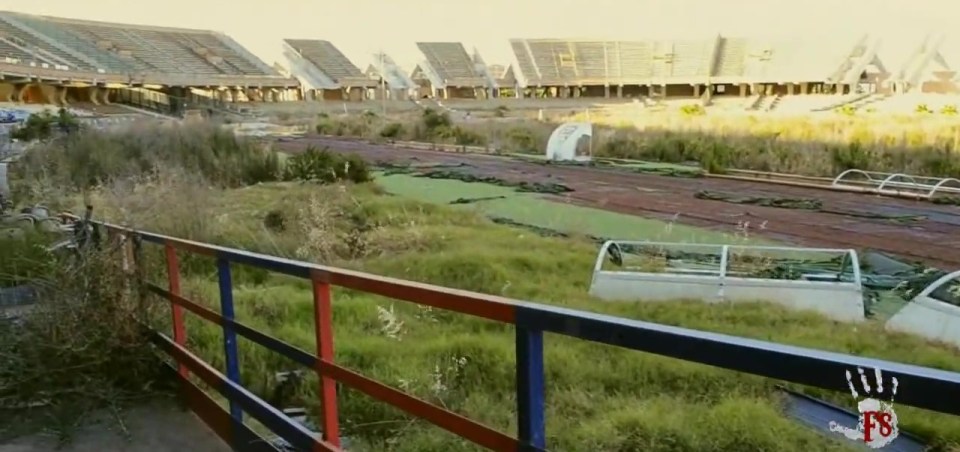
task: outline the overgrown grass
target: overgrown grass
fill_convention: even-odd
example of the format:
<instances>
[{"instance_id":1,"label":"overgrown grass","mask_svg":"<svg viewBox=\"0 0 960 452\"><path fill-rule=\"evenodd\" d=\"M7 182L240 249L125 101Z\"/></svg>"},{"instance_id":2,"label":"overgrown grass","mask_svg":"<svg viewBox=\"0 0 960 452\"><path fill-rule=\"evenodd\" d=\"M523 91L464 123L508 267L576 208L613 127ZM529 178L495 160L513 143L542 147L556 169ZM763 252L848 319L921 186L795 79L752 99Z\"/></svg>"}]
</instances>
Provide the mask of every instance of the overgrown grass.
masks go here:
<instances>
[{"instance_id":1,"label":"overgrown grass","mask_svg":"<svg viewBox=\"0 0 960 452\"><path fill-rule=\"evenodd\" d=\"M51 162L67 162L87 174L103 174L104 178L76 178L64 167L30 158L45 171L26 171L18 181L24 193L54 193L58 182L68 182L65 203L80 207L79 190L103 217L138 228L250 250L451 287L658 322L960 371L960 351L905 335L884 332L878 324L847 325L765 304L710 305L691 301L664 303L604 303L586 295L597 246L588 240L546 238L524 230L496 225L478 213L387 195L376 185L319 184L315 182L270 182L241 188L243 171L209 172L186 151L172 151L171 167L125 165L123 158L161 152L162 146L143 146L128 152L125 140L175 144L186 129L152 129L153 135L127 137L101 136L117 153L88 152L89 162L59 149L51 150ZM711 450L847 450L855 444L817 434L785 418L773 381L555 336L547 336L548 432L552 451ZM337 362L504 431L514 432L514 336L511 327L338 288L333 295ZM27 399L39 399L43 388L89 389L83 385L100 382L107 388L129 388L126 384L150 380L137 359L149 356L130 321L136 301L116 260L101 259L101 266L75 275L100 275L66 291L47 322L36 321L38 342L12 342L35 352L3 349L8 356L31 358L3 370L0 395L10 388L8 375L30 376L45 368L56 372L25 383ZM315 349L310 284L240 264L233 266L234 294L238 320L307 350ZM340 395L340 417L355 451L476 450L466 442L346 388ZM272 390L274 372L298 368L296 364L245 340L240 341L243 384L266 398ZM203 256L180 255L184 296L219 311L215 262ZM960 443L960 419L899 407L902 425L946 450ZM220 328L188 315L188 347L219 368L224 366ZM161 250L149 247L144 254L146 276L159 283L165 276ZM217 164L216 133L197 132L193 149L211 153L209 164ZM317 410L316 381L309 378L297 389L296 401ZM848 395L807 391L852 408ZM169 328L167 317L144 316L160 328ZM224 151L224 163L246 161L232 151ZM158 310L166 302L152 297L146 305ZM93 362L77 375L63 369ZM233 174L215 183L217 174ZM111 300L102 304L90 303L98 298Z\"/></svg>"},{"instance_id":2,"label":"overgrown grass","mask_svg":"<svg viewBox=\"0 0 960 452\"><path fill-rule=\"evenodd\" d=\"M852 326L766 304L709 305L690 301L667 303L603 303L586 296L596 247L587 240L546 238L521 230L496 225L472 212L387 196L371 185L320 187L308 184L269 184L238 190L191 188L187 198L168 196L161 180L150 191L100 192L96 205L116 206L115 215L140 227L189 238L447 286L652 321L960 371L960 352L906 335L886 333L876 324ZM847 450L853 444L821 436L785 418L773 381L555 336L547 336L548 432L552 450L570 451L671 450ZM508 432L515 428L513 331L507 326L346 290L336 290L333 298L337 362ZM235 298L238 320L308 350L314 350L311 294L307 282L235 265ZM476 450L467 443L349 389L340 395L341 419L356 451ZM270 393L273 372L296 369L297 365L248 341L240 340L242 381L261 395ZM943 450L960 441L960 419L899 407L903 427L926 436ZM218 311L214 263L204 257L183 258L185 295ZM224 366L219 328L191 317L188 324L190 347L219 368ZM164 216L128 208L159 199L184 200L165 205ZM298 389L299 401L316 409L315 381L309 380ZM262 224L269 212L281 212L286 227L279 232ZM844 406L853 407L848 395L807 390ZM152 278L164 277L158 255L153 255Z\"/></svg>"},{"instance_id":3,"label":"overgrown grass","mask_svg":"<svg viewBox=\"0 0 960 452\"><path fill-rule=\"evenodd\" d=\"M733 168L818 176L832 176L851 168L939 177L960 177L960 121L954 116L923 117L870 115L862 116L828 115L783 117L778 116L702 115L663 113L612 114L604 115L601 111L586 118L578 113L556 119L595 122L593 150L595 156L645 160L671 163L696 162L709 171L718 172ZM543 154L550 134L558 124L521 119L516 121L476 120L456 124L442 113L428 112L421 116L403 114L393 118L380 119L370 115L323 117L317 131L327 134L426 141L486 146L504 152L527 152ZM439 126L431 127L437 116L446 117Z\"/></svg>"}]
</instances>

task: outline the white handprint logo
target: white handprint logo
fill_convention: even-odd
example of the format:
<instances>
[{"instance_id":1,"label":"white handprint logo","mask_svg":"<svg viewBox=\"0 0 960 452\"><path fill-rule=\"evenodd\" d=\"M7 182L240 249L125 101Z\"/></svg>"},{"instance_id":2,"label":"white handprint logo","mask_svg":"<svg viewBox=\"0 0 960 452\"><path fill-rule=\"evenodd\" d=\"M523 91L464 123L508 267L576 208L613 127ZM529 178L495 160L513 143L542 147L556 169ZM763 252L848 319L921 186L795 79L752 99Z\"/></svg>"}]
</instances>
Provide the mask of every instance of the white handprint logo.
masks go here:
<instances>
[{"instance_id":1,"label":"white handprint logo","mask_svg":"<svg viewBox=\"0 0 960 452\"><path fill-rule=\"evenodd\" d=\"M874 369L876 387L872 389L863 368L858 368L859 378L862 387L863 401L854 383L853 377L850 371L846 371L846 377L849 387L854 399L858 401L859 422L856 428L852 428L840 425L833 421L829 423L830 430L839 433L852 440L863 441L869 448L880 448L889 444L898 436L899 432L897 424L898 420L893 408L893 400L897 393L898 381L896 377L891 378L892 387L885 393L881 369ZM879 400L884 397L890 401Z\"/></svg>"}]
</instances>

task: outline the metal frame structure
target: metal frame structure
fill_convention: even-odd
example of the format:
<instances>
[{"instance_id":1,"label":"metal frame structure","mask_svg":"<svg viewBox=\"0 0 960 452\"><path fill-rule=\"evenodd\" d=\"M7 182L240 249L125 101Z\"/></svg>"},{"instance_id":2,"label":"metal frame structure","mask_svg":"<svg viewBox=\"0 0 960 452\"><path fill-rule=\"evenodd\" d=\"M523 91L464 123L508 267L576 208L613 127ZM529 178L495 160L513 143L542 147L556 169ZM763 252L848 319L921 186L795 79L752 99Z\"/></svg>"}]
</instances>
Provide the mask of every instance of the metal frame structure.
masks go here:
<instances>
[{"instance_id":1,"label":"metal frame structure","mask_svg":"<svg viewBox=\"0 0 960 452\"><path fill-rule=\"evenodd\" d=\"M898 396L899 403L960 416L960 373L951 372L633 320L479 294L318 265L165 236L102 223L110 236L122 238L128 245L125 254L142 266L143 244L155 244L164 247L167 275L166 288L144 280L147 290L171 303L172 335L153 330L154 343L174 358L185 401L213 430L236 450L277 450L243 423L244 414L251 416L299 450L341 451L336 383L361 392L488 449L500 451L546 451L544 333L552 333L835 391L848 391L843 372L859 368L876 368L898 379L903 389ZM352 371L335 363L331 309L332 287L336 286L451 311L516 326L516 406L518 430L516 438ZM317 350L307 351L235 321L231 268L237 263L312 281ZM316 372L320 378L322 435L314 433L243 387L240 377L237 336L274 351ZM186 252L216 259L221 310L219 314L181 295L179 258ZM226 369L216 369L188 350L184 310L222 327ZM190 380L195 375L230 401L226 411Z\"/></svg>"},{"instance_id":2,"label":"metal frame structure","mask_svg":"<svg viewBox=\"0 0 960 452\"><path fill-rule=\"evenodd\" d=\"M887 173L861 170L857 169L850 169L841 173L833 179L830 186L881 194L899 196L908 196L926 199L932 199L939 193L960 194L960 180L953 178L941 178L925 176L918 176L901 173ZM863 176L863 179L849 179L855 175ZM955 187L946 186L949 184L956 185Z\"/></svg>"},{"instance_id":3,"label":"metal frame structure","mask_svg":"<svg viewBox=\"0 0 960 452\"><path fill-rule=\"evenodd\" d=\"M750 302L758 300L771 300L791 308L815 310L838 321L863 321L865 317L860 266L856 251L849 249L833 249L762 246L695 244L635 241L607 241L601 247L595 263L590 290L590 295L607 300L625 300L666 301L682 299L699 299L710 302ZM800 255L831 254L845 256L839 272L827 275L819 274L803 275L804 280L783 280L741 276L731 271L731 259L738 251ZM717 268L709 269L666 267L663 272L604 270L603 265L613 246L618 250L630 247L658 247L662 249L695 249L699 253L716 255ZM852 267L849 278L843 278L847 264Z\"/></svg>"}]
</instances>

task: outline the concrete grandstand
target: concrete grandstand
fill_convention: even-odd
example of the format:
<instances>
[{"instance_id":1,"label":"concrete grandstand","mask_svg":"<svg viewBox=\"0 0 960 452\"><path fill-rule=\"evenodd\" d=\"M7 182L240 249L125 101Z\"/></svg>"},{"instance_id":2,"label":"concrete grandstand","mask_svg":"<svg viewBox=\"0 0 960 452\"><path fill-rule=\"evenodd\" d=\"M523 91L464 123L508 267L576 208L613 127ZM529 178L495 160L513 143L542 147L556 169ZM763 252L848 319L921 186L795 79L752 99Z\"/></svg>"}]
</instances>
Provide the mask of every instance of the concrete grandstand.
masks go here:
<instances>
[{"instance_id":1,"label":"concrete grandstand","mask_svg":"<svg viewBox=\"0 0 960 452\"><path fill-rule=\"evenodd\" d=\"M317 101L360 102L376 99L405 102L414 97L477 103L529 103L564 98L571 102L640 102L648 108L692 101L715 111L760 112L812 112L846 108L885 111L915 110L921 104L934 109L955 105L954 99L936 95L960 93L957 74L941 53L943 38L923 40L903 64L891 69L884 63L880 37L865 35L851 42L819 41L813 37L768 39L717 35L708 39L640 40L550 39L509 39L511 57L507 64L488 64L476 49L471 53L459 42L416 42L422 60L410 74L383 52L373 55L372 63L363 71L330 41L311 39L283 39L284 64L268 65L231 38L214 31L96 22L0 11L0 102L67 105L105 114L131 113L109 104L121 104L168 114L202 106L227 107L232 102Z\"/></svg>"},{"instance_id":2,"label":"concrete grandstand","mask_svg":"<svg viewBox=\"0 0 960 452\"><path fill-rule=\"evenodd\" d=\"M371 80L334 45L330 41L309 39L285 39L283 43L284 55L291 66L292 72L301 82L309 98L320 100L341 100L360 101L368 98L368 91L377 86L376 80Z\"/></svg>"},{"instance_id":3,"label":"concrete grandstand","mask_svg":"<svg viewBox=\"0 0 960 452\"><path fill-rule=\"evenodd\" d=\"M0 87L0 97L8 101L62 105L78 102L99 105L115 102L135 103L139 100L148 100L142 106L154 107L185 102L256 100L294 100L299 94L297 81L282 76L226 35L212 31L97 22L0 11L0 74L4 77Z\"/></svg>"},{"instance_id":4,"label":"concrete grandstand","mask_svg":"<svg viewBox=\"0 0 960 452\"><path fill-rule=\"evenodd\" d=\"M461 42L418 42L417 47L425 58L413 73L412 78L421 85L421 97L454 98L476 98L481 99L499 96L496 78L490 74L477 50L471 58Z\"/></svg>"},{"instance_id":5,"label":"concrete grandstand","mask_svg":"<svg viewBox=\"0 0 960 452\"><path fill-rule=\"evenodd\" d=\"M365 72L366 76L383 84L388 99L398 100L402 100L414 98L418 90L418 86L406 71L402 68L386 53L380 52L373 56L374 63L370 64Z\"/></svg>"},{"instance_id":6,"label":"concrete grandstand","mask_svg":"<svg viewBox=\"0 0 960 452\"><path fill-rule=\"evenodd\" d=\"M520 85L554 97L598 96L609 97L710 97L718 95L750 96L755 95L832 93L843 94L855 92L869 84L876 85L882 75L870 72L868 66L884 69L876 54L878 42L865 36L854 45L822 48L800 41L771 41L717 36L707 40L639 41L602 41L546 39L511 39Z\"/></svg>"}]
</instances>

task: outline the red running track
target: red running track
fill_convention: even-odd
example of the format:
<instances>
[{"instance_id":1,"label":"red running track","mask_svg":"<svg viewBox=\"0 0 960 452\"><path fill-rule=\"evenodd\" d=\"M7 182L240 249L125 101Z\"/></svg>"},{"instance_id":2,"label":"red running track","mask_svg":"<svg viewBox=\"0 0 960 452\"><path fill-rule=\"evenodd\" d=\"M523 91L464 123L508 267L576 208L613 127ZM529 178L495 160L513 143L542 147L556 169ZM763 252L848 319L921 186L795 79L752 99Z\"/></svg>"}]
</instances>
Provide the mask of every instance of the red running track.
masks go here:
<instances>
[{"instance_id":1,"label":"red running track","mask_svg":"<svg viewBox=\"0 0 960 452\"><path fill-rule=\"evenodd\" d=\"M499 156L407 149L356 140L309 136L278 143L281 149L294 152L305 149L309 145L327 147L338 152L356 154L372 162L468 164L456 170L482 176L491 176L510 181L549 182L566 185L575 191L561 195L543 195L549 199L628 214L661 219L675 218L679 223L732 232L740 222L750 221L750 233L803 246L870 249L891 253L950 271L960 268L960 207L936 205L927 202L765 183L705 178L689 179L634 173L619 169L543 165ZM822 201L824 210L850 213L844 214L735 204L694 198L694 194L701 190L732 193L742 196L816 198ZM914 215L927 217L921 221L901 222L880 218L870 218L862 215Z\"/></svg>"}]
</instances>

